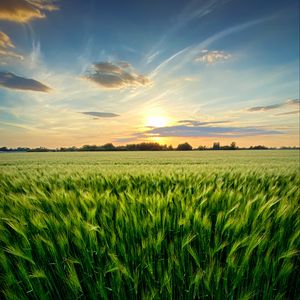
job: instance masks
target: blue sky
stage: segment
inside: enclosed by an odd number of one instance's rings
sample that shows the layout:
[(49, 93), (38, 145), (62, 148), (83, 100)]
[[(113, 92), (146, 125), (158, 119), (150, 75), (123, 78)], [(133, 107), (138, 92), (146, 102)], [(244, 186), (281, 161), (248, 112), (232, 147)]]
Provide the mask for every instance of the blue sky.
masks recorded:
[(149, 141), (172, 144), (188, 141), (195, 146), (210, 145), (215, 141), (225, 144), (235, 141), (241, 146), (264, 144), (270, 146), (299, 145), (299, 2), (294, 0), (278, 1), (199, 0), (185, 1), (130, 1), (62, 0), (58, 1), (36, 0), (1, 0), (0, 8), (0, 146), (40, 146), (55, 147), (112, 142), (116, 144)]

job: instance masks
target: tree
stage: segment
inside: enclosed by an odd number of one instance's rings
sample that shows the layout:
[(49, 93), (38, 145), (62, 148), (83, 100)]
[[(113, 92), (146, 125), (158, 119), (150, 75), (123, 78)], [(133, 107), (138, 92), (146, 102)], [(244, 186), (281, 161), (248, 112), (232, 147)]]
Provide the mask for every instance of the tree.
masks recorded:
[(205, 146), (200, 145), (197, 149), (197, 150), (204, 151), (202, 150), (207, 150), (207, 147)]
[(236, 142), (232, 142), (230, 146), (232, 150), (233, 150), (237, 149)]
[(183, 151), (187, 151), (192, 150), (192, 147), (189, 143), (185, 142), (187, 143), (180, 144), (177, 146), (177, 150)]
[(214, 142), (213, 145), (212, 149), (215, 150), (220, 150), (220, 143), (218, 142)]
[(252, 146), (248, 149), (250, 149), (253, 150), (251, 149), (256, 150), (264, 150), (268, 149), (266, 146), (262, 145), (255, 145), (257, 146)]
[(105, 144), (102, 146), (101, 147), (102, 150), (106, 151), (110, 151), (115, 150), (115, 146), (111, 143), (106, 143), (108, 144)]

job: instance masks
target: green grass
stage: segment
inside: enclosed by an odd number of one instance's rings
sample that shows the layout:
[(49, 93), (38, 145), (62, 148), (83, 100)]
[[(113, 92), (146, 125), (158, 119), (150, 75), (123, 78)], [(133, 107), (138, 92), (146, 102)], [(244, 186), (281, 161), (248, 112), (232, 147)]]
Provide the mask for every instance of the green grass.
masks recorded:
[(218, 152), (110, 153), (50, 153), (0, 154), (0, 299), (299, 299), (300, 292), (299, 265), (300, 234), (299, 205), (300, 194), (299, 151), (223, 151)]

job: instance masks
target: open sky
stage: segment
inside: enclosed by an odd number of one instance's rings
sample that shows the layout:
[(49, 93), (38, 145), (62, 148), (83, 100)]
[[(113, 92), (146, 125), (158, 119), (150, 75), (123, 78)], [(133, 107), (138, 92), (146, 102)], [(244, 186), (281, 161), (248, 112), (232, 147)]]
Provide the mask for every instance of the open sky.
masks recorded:
[(187, 141), (194, 146), (211, 145), (215, 141), (225, 144), (235, 141), (239, 147), (262, 144), (269, 146), (299, 146), (299, 0), (147, 0), (62, 0), (58, 1), (36, 0), (0, 0), (0, 146), (16, 147), (20, 146), (39, 147), (80, 146), (86, 144), (103, 144), (111, 141), (116, 145), (149, 141), (175, 145)]

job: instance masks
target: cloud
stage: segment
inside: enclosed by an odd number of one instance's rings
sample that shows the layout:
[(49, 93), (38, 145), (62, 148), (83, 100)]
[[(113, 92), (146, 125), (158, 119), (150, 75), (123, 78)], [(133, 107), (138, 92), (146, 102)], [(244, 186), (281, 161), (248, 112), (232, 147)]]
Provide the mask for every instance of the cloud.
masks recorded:
[[(16, 53), (12, 51), (2, 50), (0, 47), (0, 58), (3, 59), (17, 59), (22, 60), (23, 58), (23, 56)], [(1, 60), (0, 65), (2, 64), (6, 64), (6, 62)]]
[(0, 87), (5, 87), (10, 89), (23, 90), (27, 90), (45, 92), (49, 92), (51, 89), (47, 86), (33, 79), (23, 78), (25, 77), (20, 77), (12, 73), (8, 72), (0, 72)]
[(292, 104), (300, 105), (300, 99), (289, 99), (288, 101), (287, 99), (287, 104), (294, 105)]
[(240, 32), (257, 25), (270, 20), (274, 17), (272, 15), (267, 17), (261, 18), (250, 21), (230, 27), (219, 32), (207, 38), (198, 44), (189, 46), (178, 51), (167, 58), (158, 65), (151, 73), (150, 77), (153, 78), (157, 76), (163, 68), (168, 68), (168, 72), (171, 73), (174, 71), (178, 72), (178, 70), (186, 64), (193, 60), (197, 59), (199, 56), (199, 50), (207, 48), (210, 45), (226, 37), (236, 33)]
[(252, 112), (267, 111), (275, 109), (286, 106), (294, 105), (298, 105), (300, 104), (300, 100), (298, 99), (290, 99), (284, 102), (270, 105), (266, 106), (260, 106), (252, 107), (247, 109), (248, 112)]
[(0, 58), (2, 59), (1, 63), (0, 64), (5, 64), (6, 62), (2, 60), (4, 59), (10, 58), (23, 59), (23, 56), (20, 55), (11, 50), (11, 49), (15, 48), (15, 46), (8, 35), (1, 31), (0, 32)]
[(186, 125), (193, 126), (212, 125), (215, 124), (222, 124), (231, 122), (227, 120), (225, 121), (212, 121), (202, 122), (194, 120), (181, 120), (179, 121), (178, 122), (178, 123), (182, 123)]
[(160, 53), (160, 51), (156, 51), (156, 52), (149, 54), (146, 58), (147, 64), (150, 64)]
[(262, 106), (252, 107), (247, 109), (247, 111), (251, 112), (262, 111), (267, 111), (272, 110), (283, 106), (286, 104), (272, 104), (274, 105)]
[(299, 114), (300, 112), (300, 110), (294, 110), (296, 111), (291, 111), (283, 113), (279, 113), (275, 115), (279, 116), (286, 115)]
[(207, 64), (213, 64), (218, 62), (222, 62), (227, 60), (231, 58), (231, 55), (222, 51), (215, 51), (203, 50), (196, 56), (195, 61), (197, 62), (201, 62)]
[(252, 127), (225, 127), (213, 126), (201, 125), (193, 126), (181, 125), (172, 126), (155, 128), (154, 128), (143, 133), (148, 136), (151, 135), (162, 137), (235, 137), (248, 136), (267, 135), (271, 135), (282, 134), (282, 132), (273, 130), (268, 130)]
[(195, 138), (200, 137), (228, 138), (233, 138), (249, 136), (270, 135), (278, 135), (286, 133), (281, 131), (254, 127), (224, 126), (216, 126), (216, 124), (226, 123), (231, 121), (221, 121), (203, 122), (192, 120), (181, 120), (176, 123), (186, 123), (183, 125), (179, 125), (160, 127), (151, 128), (143, 132), (137, 132), (128, 137), (116, 140), (119, 142), (127, 142), (131, 141), (147, 139), (153, 137), (159, 138), (160, 137), (191, 137)]
[(119, 115), (114, 113), (102, 112), (80, 112), (83, 114), (93, 116), (99, 118), (105, 118), (118, 117)]
[(8, 35), (1, 31), (0, 32), (0, 48), (15, 48), (15, 46)]
[(0, 20), (13, 21), (11, 22), (25, 23), (29, 22), (35, 19), (41, 19), (46, 18), (45, 11), (53, 11), (59, 8), (50, 0), (0, 0)]
[(96, 83), (100, 86), (105, 88), (114, 89), (119, 89), (127, 87), (144, 86), (149, 84), (150, 80), (145, 76), (137, 73), (128, 62), (118, 62), (114, 63), (110, 62), (100, 62), (98, 63), (94, 63), (88, 71), (88, 74), (84, 77)]

